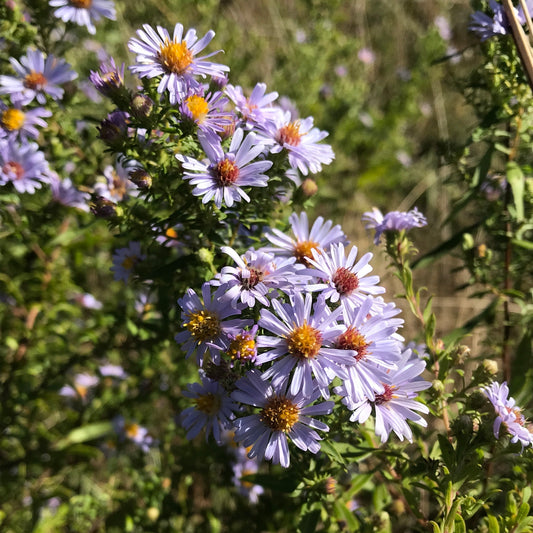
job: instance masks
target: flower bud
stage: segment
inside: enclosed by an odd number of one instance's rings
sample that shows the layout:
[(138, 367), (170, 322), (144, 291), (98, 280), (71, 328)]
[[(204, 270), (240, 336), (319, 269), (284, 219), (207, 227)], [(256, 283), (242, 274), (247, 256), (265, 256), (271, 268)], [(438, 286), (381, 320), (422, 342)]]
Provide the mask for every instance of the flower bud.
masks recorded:
[(303, 193), (306, 198), (309, 198), (315, 195), (318, 191), (318, 187), (316, 183), (313, 179), (309, 178), (307, 178), (302, 182), (301, 187)]
[(336, 490), (337, 482), (334, 478), (330, 476), (325, 481), (325, 486), (324, 491), (325, 489), (326, 494), (331, 495), (335, 494)]
[(90, 207), (91, 212), (96, 216), (102, 218), (111, 218), (117, 216), (121, 216), (123, 211), (122, 208), (113, 202), (101, 196), (99, 196), (91, 202)]
[(141, 189), (147, 189), (151, 187), (152, 183), (152, 178), (145, 170), (141, 168), (137, 168), (129, 173), (130, 180), (138, 187)]
[(214, 258), (212, 252), (206, 248), (201, 248), (198, 252), (198, 256), (202, 262), (209, 264), (212, 264)]
[(485, 359), (482, 364), (484, 369), (487, 374), (492, 375), (496, 375), (498, 372), (498, 364), (496, 361), (489, 359)]
[(147, 509), (147, 517), (153, 522), (157, 521), (158, 517), (159, 519), (160, 511), (155, 507), (151, 507)]
[(148, 118), (153, 110), (154, 102), (149, 96), (139, 93), (134, 96), (131, 102), (131, 113), (135, 118), (140, 119)]

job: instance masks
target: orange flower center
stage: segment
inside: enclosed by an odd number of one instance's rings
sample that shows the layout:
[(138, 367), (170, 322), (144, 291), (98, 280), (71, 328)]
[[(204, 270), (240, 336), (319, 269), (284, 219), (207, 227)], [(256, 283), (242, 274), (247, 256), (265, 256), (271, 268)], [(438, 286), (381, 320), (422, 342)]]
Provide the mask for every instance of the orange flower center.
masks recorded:
[(168, 228), (165, 232), (165, 236), (172, 239), (177, 239), (178, 237), (178, 235), (175, 229), (173, 228)]
[(239, 169), (235, 162), (228, 159), (224, 159), (224, 160), (218, 163), (215, 169), (216, 176), (222, 186), (227, 186), (235, 183), (239, 176)]
[(338, 337), (335, 343), (336, 348), (344, 350), (352, 350), (357, 352), (355, 359), (358, 361), (364, 358), (369, 353), (367, 349), (369, 345), (366, 341), (365, 337), (355, 328), (353, 326), (349, 326), (345, 332)]
[(124, 429), (125, 433), (129, 438), (133, 439), (138, 435), (140, 427), (138, 424), (134, 423), (129, 423), (124, 426)]
[(338, 268), (332, 278), (332, 282), (333, 282), (337, 290), (341, 294), (349, 294), (359, 287), (359, 280), (356, 274), (352, 273), (351, 271), (343, 267), (340, 268)]
[(43, 73), (36, 72), (32, 70), (25, 78), (23, 83), (24, 87), (35, 90), (40, 90), (47, 84), (47, 80)]
[(304, 324), (293, 330), (288, 336), (287, 340), (288, 350), (290, 354), (300, 359), (312, 359), (316, 357), (322, 345), (322, 334), (316, 329), (304, 322)]
[(294, 255), (299, 263), (302, 263), (308, 266), (310, 266), (307, 260), (308, 258), (313, 259), (312, 250), (314, 249), (318, 249), (318, 243), (311, 241), (300, 241), (295, 244), (294, 250)]
[(253, 359), (256, 354), (255, 342), (254, 338), (250, 335), (246, 334), (238, 334), (231, 342), (227, 351), (230, 356), (232, 360), (238, 359), (245, 360)]
[(71, 5), (76, 8), (83, 9), (88, 9), (90, 8), (92, 4), (92, 0), (69, 0)]
[(291, 146), (299, 146), (302, 135), (299, 131), (300, 126), (299, 121), (295, 121), (288, 124), (279, 129), (277, 136), (277, 141), (281, 144), (287, 144)]
[(167, 72), (182, 75), (188, 68), (193, 60), (193, 53), (189, 50), (185, 41), (181, 41), (180, 43), (166, 39), (164, 43), (160, 46), (160, 50), (158, 54), (160, 63)]
[(25, 119), (25, 113), (18, 109), (7, 109), (2, 113), (0, 121), (5, 128), (10, 131), (18, 130), (24, 125)]
[(268, 400), (266, 405), (262, 410), (259, 416), (261, 422), (274, 431), (282, 431), (287, 432), (299, 421), (299, 409), (289, 398), (274, 396)]

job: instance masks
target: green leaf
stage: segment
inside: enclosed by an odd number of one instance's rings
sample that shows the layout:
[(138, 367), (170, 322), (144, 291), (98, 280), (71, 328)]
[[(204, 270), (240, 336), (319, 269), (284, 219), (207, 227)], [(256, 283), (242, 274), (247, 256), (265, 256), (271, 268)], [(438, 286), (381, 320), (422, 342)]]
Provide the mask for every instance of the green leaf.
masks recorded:
[(72, 430), (65, 438), (58, 441), (54, 447), (57, 450), (62, 450), (72, 445), (81, 443), (99, 438), (111, 432), (113, 429), (112, 423), (108, 421), (104, 422), (99, 422), (86, 425)]
[(348, 528), (348, 531), (356, 531), (358, 527), (358, 523), (353, 512), (349, 510), (347, 506), (343, 503), (339, 501), (336, 501), (334, 506), (335, 514), (336, 518), (341, 521), (345, 522)]
[(429, 522), (433, 529), (433, 533), (441, 533), (440, 527), (439, 526), (436, 522), (432, 521)]
[(313, 533), (315, 532), (319, 522), (321, 513), (320, 510), (316, 508), (304, 513), (301, 518), (298, 528), (299, 533)]
[(525, 178), (521, 169), (514, 161), (507, 163), (506, 174), (507, 180), (511, 187), (513, 194), (513, 200), (516, 212), (516, 216), (518, 220), (523, 220), (524, 216), (524, 182)]
[(467, 531), (465, 522), (461, 515), (457, 514), (456, 513), (454, 521), (455, 531), (454, 533), (466, 533)]
[(324, 453), (330, 457), (330, 459), (342, 465), (346, 465), (346, 461), (338, 449), (335, 442), (325, 440), (321, 442), (321, 449)]
[(284, 476), (265, 474), (253, 474), (245, 476), (241, 478), (244, 481), (263, 486), (264, 487), (278, 492), (291, 493), (295, 490), (299, 483), (299, 480), (293, 476), (284, 475)]
[(496, 517), (492, 515), (488, 515), (488, 533), (500, 533), (500, 529), (498, 521)]
[(512, 239), (511, 242), (512, 244), (529, 250), (533, 250), (533, 242), (526, 241), (517, 239)]
[(442, 458), (447, 467), (450, 469), (455, 465), (455, 451), (452, 445), (447, 438), (447, 437), (441, 434), (437, 435), (442, 454)]

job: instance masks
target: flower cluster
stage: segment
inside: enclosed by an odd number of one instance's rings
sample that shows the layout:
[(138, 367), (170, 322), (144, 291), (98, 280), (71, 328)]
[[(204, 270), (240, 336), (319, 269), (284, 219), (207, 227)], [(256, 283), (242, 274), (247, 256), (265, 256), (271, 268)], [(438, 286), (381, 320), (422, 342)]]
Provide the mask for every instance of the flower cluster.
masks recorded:
[(290, 215), (291, 234), (286, 234), (274, 228), (263, 236), (269, 245), (240, 255), (232, 248), (223, 247), (222, 251), (233, 261), (202, 286), (202, 297), (190, 288), (180, 300), (182, 330), (175, 338), (188, 357), (195, 355), (202, 383), (191, 384), (187, 394), (195, 403), (182, 413), (182, 423), (191, 439), (205, 429), (219, 444), (224, 430), (234, 430), (236, 442), (249, 449), (248, 457), (271, 460), (286, 467), (290, 464), (289, 441), (302, 450), (318, 453), (322, 432), (328, 431), (328, 425), (318, 418), (331, 413), (337, 397), (352, 412), (351, 421), (363, 423), (374, 413), (376, 433), (384, 443), (392, 431), (401, 439), (413, 440), (407, 419), (425, 427), (425, 421), (417, 412), (428, 413), (427, 408), (416, 400), (417, 392), (431, 385), (420, 378), (426, 363), (403, 348), (402, 337), (396, 332), (404, 321), (397, 317), (399, 310), (380, 296), (384, 291), (377, 276), (369, 276), (371, 253), (358, 258), (357, 247), (346, 248), (349, 244), (341, 228), (319, 217), (309, 230), (307, 213)]

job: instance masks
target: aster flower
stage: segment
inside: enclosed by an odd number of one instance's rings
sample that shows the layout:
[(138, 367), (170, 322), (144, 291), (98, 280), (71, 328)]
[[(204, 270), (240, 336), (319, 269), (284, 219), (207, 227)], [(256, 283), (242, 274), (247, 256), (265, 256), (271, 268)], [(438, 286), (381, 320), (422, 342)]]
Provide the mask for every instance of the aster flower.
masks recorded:
[(196, 351), (198, 365), (202, 365), (202, 358), (210, 348), (213, 360), (217, 361), (221, 346), (227, 346), (227, 334), (235, 334), (244, 328), (250, 326), (253, 321), (240, 319), (224, 320), (231, 315), (240, 315), (240, 310), (230, 307), (226, 301), (221, 301), (218, 293), (211, 294), (211, 287), (209, 283), (204, 283), (202, 287), (202, 301), (192, 289), (188, 289), (183, 298), (179, 299), (178, 303), (182, 310), (181, 316), (182, 326), (186, 329), (175, 336), (176, 341), (185, 350), (187, 359)]
[(159, 26), (155, 30), (148, 24), (143, 25), (143, 29), (136, 31), (139, 39), (131, 38), (128, 44), (129, 50), (137, 54), (136, 60), (138, 64), (130, 67), (131, 71), (142, 78), (146, 77), (151, 78), (162, 76), (156, 92), (162, 94), (168, 90), (170, 103), (175, 104), (183, 99), (190, 89), (200, 88), (200, 83), (195, 76), (208, 76), (219, 77), (229, 70), (227, 66), (206, 61), (206, 59), (218, 53), (219, 51), (200, 57), (196, 57), (210, 42), (216, 34), (211, 30), (199, 40), (194, 29), (189, 29), (183, 37), (183, 26), (179, 23), (175, 26), (172, 39), (167, 30)]
[(232, 428), (232, 421), (234, 414), (238, 407), (219, 383), (202, 376), (202, 383), (197, 383), (189, 384), (187, 390), (183, 392), (184, 396), (190, 398), (194, 401), (195, 406), (187, 408), (181, 413), (181, 424), (187, 431), (186, 439), (192, 439), (196, 437), (203, 428), (206, 432), (206, 441), (211, 433), (216, 441), (220, 446), (222, 439), (222, 431)]
[(295, 261), (294, 257), (276, 259), (273, 255), (259, 251), (249, 250), (241, 256), (232, 248), (225, 246), (220, 249), (232, 258), (237, 265), (224, 267), (211, 282), (212, 286), (221, 286), (222, 298), (226, 299), (235, 307), (239, 301), (249, 307), (254, 307), (257, 301), (263, 305), (269, 306), (269, 296), (272, 291), (281, 290), (291, 290), (298, 282), (304, 283), (306, 277), (298, 277), (295, 273), (294, 265)]
[(64, 91), (59, 85), (77, 78), (77, 73), (73, 71), (68, 63), (51, 55), (45, 56), (40, 50), (28, 50), (27, 54), (18, 61), (10, 57), (10, 62), (17, 76), (0, 75), (0, 94), (9, 94), (13, 103), (17, 104), (26, 105), (35, 99), (41, 104), (45, 104), (47, 95), (56, 100), (62, 99)]
[(114, 279), (118, 281), (122, 280), (127, 283), (132, 274), (137, 263), (146, 259), (146, 255), (141, 253), (141, 246), (139, 242), (133, 241), (126, 247), (115, 250), (112, 257), (113, 265), (111, 268), (114, 274)]
[(407, 422), (409, 420), (423, 427), (427, 427), (427, 422), (417, 412), (428, 413), (429, 409), (423, 404), (415, 400), (418, 392), (431, 387), (431, 383), (419, 378), (426, 364), (417, 358), (412, 359), (410, 350), (406, 350), (402, 355), (397, 371), (390, 371), (387, 375), (387, 381), (383, 384), (384, 392), (375, 396), (374, 400), (365, 399), (354, 404), (348, 401), (348, 407), (354, 411), (350, 418), (351, 421), (366, 422), (374, 409), (375, 419), (375, 426), (374, 430), (382, 443), (386, 442), (391, 432), (395, 433), (400, 440), (406, 439), (412, 443), (412, 431)]
[(260, 460), (264, 458), (284, 467), (290, 466), (290, 455), (288, 445), (288, 438), (301, 450), (316, 453), (321, 449), (318, 442), (321, 438), (315, 430), (328, 431), (329, 426), (311, 417), (315, 415), (323, 415), (331, 413), (335, 402), (329, 401), (312, 405), (321, 393), (314, 387), (310, 397), (300, 392), (294, 393), (283, 388), (274, 387), (263, 379), (257, 370), (253, 370), (235, 384), (237, 388), (232, 394), (232, 398), (238, 402), (260, 408), (259, 413), (239, 418), (235, 421), (235, 439), (246, 447), (251, 447), (248, 457)]
[(129, 376), (124, 370), (122, 366), (107, 363), (109, 364), (100, 365), (99, 370), (100, 374), (104, 377), (111, 377), (119, 379), (125, 379)]
[[(250, 503), (255, 504), (257, 503), (260, 495), (264, 493), (264, 488), (260, 485), (254, 484), (249, 481), (244, 480), (243, 478), (257, 473), (259, 466), (257, 460), (247, 458), (245, 453), (237, 454), (238, 458), (232, 465), (233, 475), (232, 481), (239, 491), (241, 495), (247, 497)], [(238, 450), (246, 450), (242, 447), (239, 447)]]
[(102, 197), (113, 202), (120, 202), (125, 200), (130, 196), (134, 196), (137, 189), (135, 185), (130, 179), (130, 172), (136, 167), (137, 163), (133, 161), (124, 164), (118, 160), (115, 166), (111, 165), (106, 166), (103, 172), (105, 180), (105, 182), (99, 181), (94, 185), (94, 192), (97, 196)]
[(89, 79), (97, 90), (104, 96), (111, 97), (114, 95), (120, 94), (124, 88), (124, 71), (125, 65), (123, 62), (120, 69), (115, 64), (114, 58), (110, 57), (108, 62), (102, 62), (99, 67), (100, 72), (96, 71), (90, 71)]
[(278, 387), (290, 379), (290, 391), (293, 395), (300, 391), (305, 395), (311, 396), (315, 387), (314, 375), (322, 394), (325, 398), (329, 397), (329, 385), (336, 376), (343, 378), (347, 377), (344, 367), (355, 364), (353, 354), (331, 346), (332, 341), (341, 333), (343, 327), (335, 323), (341, 312), (341, 307), (332, 312), (328, 309), (323, 298), (319, 298), (312, 310), (312, 294), (303, 295), (297, 292), (290, 299), (290, 303), (283, 304), (276, 300), (272, 300), (272, 306), (277, 316), (267, 309), (262, 309), (258, 325), (276, 336), (263, 335), (258, 337), (258, 346), (267, 350), (258, 355), (256, 365), (274, 361), (273, 365), (265, 372), (264, 378), (273, 378), (273, 386)]
[(90, 389), (96, 386), (99, 382), (99, 378), (85, 373), (81, 373), (74, 376), (73, 385), (67, 385), (62, 387), (59, 392), (60, 395), (65, 397), (78, 398), (85, 402), (88, 400)]
[(62, 181), (56, 173), (51, 172), (49, 176), (49, 182), (54, 201), (69, 207), (74, 207), (87, 212), (89, 211), (89, 206), (90, 194), (78, 190), (73, 184), (70, 178), (64, 178)]
[(116, 433), (117, 433), (119, 440), (129, 440), (138, 446), (143, 452), (147, 453), (151, 447), (156, 444), (152, 436), (150, 436), (148, 430), (144, 427), (135, 422), (131, 421), (126, 422), (123, 416), (119, 415), (113, 419), (112, 423)]
[(304, 175), (320, 172), (323, 164), (330, 164), (335, 157), (331, 146), (324, 144), (318, 144), (329, 134), (313, 126), (313, 117), (292, 121), (290, 112), (279, 112), (274, 115), (274, 119), (264, 122), (260, 129), (263, 133), (265, 144), (269, 144), (271, 153), (278, 153), (285, 149), (288, 153), (288, 158), (290, 166), (297, 169)]
[(83, 307), (87, 309), (98, 310), (102, 309), (103, 305), (100, 301), (95, 298), (92, 294), (88, 293), (79, 293), (73, 295), (74, 301), (79, 304)]
[(10, 182), (20, 194), (26, 192), (33, 194), (35, 190), (41, 188), (43, 182), (47, 182), (49, 178), (48, 172), (49, 172), (48, 164), (43, 153), (39, 151), (37, 143), (29, 143), (20, 145), (10, 140), (0, 140), (0, 185), (5, 185)]
[(243, 90), (240, 86), (227, 85), (225, 91), (227, 95), (235, 105), (235, 109), (240, 115), (249, 129), (255, 126), (262, 125), (268, 120), (272, 120), (277, 112), (276, 108), (272, 107), (272, 102), (278, 98), (278, 93), (274, 92), (266, 93), (266, 84), (262, 83), (257, 83), (249, 98), (245, 97)]
[(375, 229), (376, 232), (374, 240), (375, 245), (379, 244), (382, 233), (390, 231), (394, 231), (409, 230), (416, 227), (422, 227), (427, 225), (427, 221), (423, 214), (416, 208), (408, 212), (392, 211), (383, 215), (380, 210), (374, 207), (372, 212), (365, 212), (362, 217), (363, 221), (367, 222), (366, 229)]
[(72, 22), (81, 26), (86, 26), (89, 33), (93, 35), (97, 32), (93, 22), (97, 22), (103, 17), (112, 20), (116, 20), (116, 12), (114, 2), (110, 0), (49, 0), (50, 6), (58, 8), (54, 12), (54, 16), (66, 22)]
[(308, 265), (308, 260), (313, 258), (312, 249), (322, 249), (328, 251), (332, 244), (342, 242), (346, 242), (346, 237), (342, 230), (340, 225), (333, 226), (332, 220), (324, 221), (323, 217), (318, 217), (315, 221), (310, 231), (307, 214), (303, 211), (299, 216), (296, 213), (290, 214), (289, 221), (294, 238), (289, 236), (274, 228), (268, 233), (264, 235), (275, 247), (264, 247), (262, 251), (274, 253), (277, 256), (292, 256), (296, 257), (297, 262), (304, 265)]
[(344, 381), (345, 389), (353, 401), (360, 401), (364, 398), (373, 401), (376, 393), (382, 395), (385, 391), (382, 383), (385, 379), (385, 372), (395, 370), (401, 353), (401, 344), (394, 336), (399, 324), (394, 320), (389, 322), (388, 318), (380, 315), (374, 316), (369, 315), (373, 305), (373, 299), (369, 297), (357, 308), (343, 308), (343, 327), (341, 332), (333, 339), (332, 346), (338, 349), (343, 350), (353, 358), (353, 364), (346, 368), (347, 377)]
[(234, 203), (243, 199), (249, 203), (250, 199), (242, 187), (252, 186), (263, 187), (267, 186), (268, 176), (263, 173), (272, 166), (273, 162), (263, 160), (250, 162), (261, 154), (264, 148), (262, 144), (256, 142), (256, 135), (252, 132), (244, 136), (243, 129), (237, 129), (233, 136), (228, 153), (224, 153), (220, 139), (212, 136), (199, 135), (200, 142), (210, 162), (201, 162), (178, 153), (177, 158), (181, 161), (185, 170), (183, 178), (195, 186), (192, 192), (194, 196), (203, 196), (202, 203), (208, 203), (211, 199), (219, 209), (224, 201), (226, 207), (232, 207)]
[(188, 96), (184, 98), (179, 107), (182, 116), (182, 120), (189, 121), (197, 125), (199, 130), (207, 133), (211, 132), (223, 132), (226, 128), (232, 124), (232, 120), (228, 117), (228, 112), (223, 110), (228, 102), (221, 92), (207, 93), (202, 89), (197, 89), (190, 92)]
[(313, 291), (320, 291), (323, 296), (335, 303), (339, 301), (344, 305), (359, 306), (365, 300), (368, 295), (375, 295), (385, 293), (385, 288), (377, 285), (379, 281), (379, 276), (366, 276), (373, 268), (368, 264), (372, 257), (372, 253), (366, 253), (356, 262), (358, 249), (353, 245), (347, 258), (345, 254), (344, 243), (332, 244), (328, 253), (316, 249), (312, 250), (313, 259), (308, 259), (308, 264), (315, 269), (307, 269), (306, 273), (325, 280), (325, 282), (308, 285), (306, 290)]
[(521, 408), (517, 406), (514, 398), (509, 396), (509, 389), (506, 381), (501, 384), (493, 381), (491, 384), (481, 389), (483, 393), (490, 401), (493, 406), (497, 416), (494, 422), (493, 429), (495, 438), (499, 438), (501, 427), (505, 428), (511, 437), (511, 442), (515, 443), (519, 441), (523, 447), (533, 444), (533, 433), (527, 426), (527, 422), (522, 413)]
[(47, 123), (43, 118), (52, 116), (51, 111), (41, 107), (29, 110), (22, 110), (20, 104), (9, 107), (0, 101), (0, 138), (17, 139), (23, 143), (30, 139), (35, 139), (39, 136), (39, 132), (35, 126), (46, 127)]

